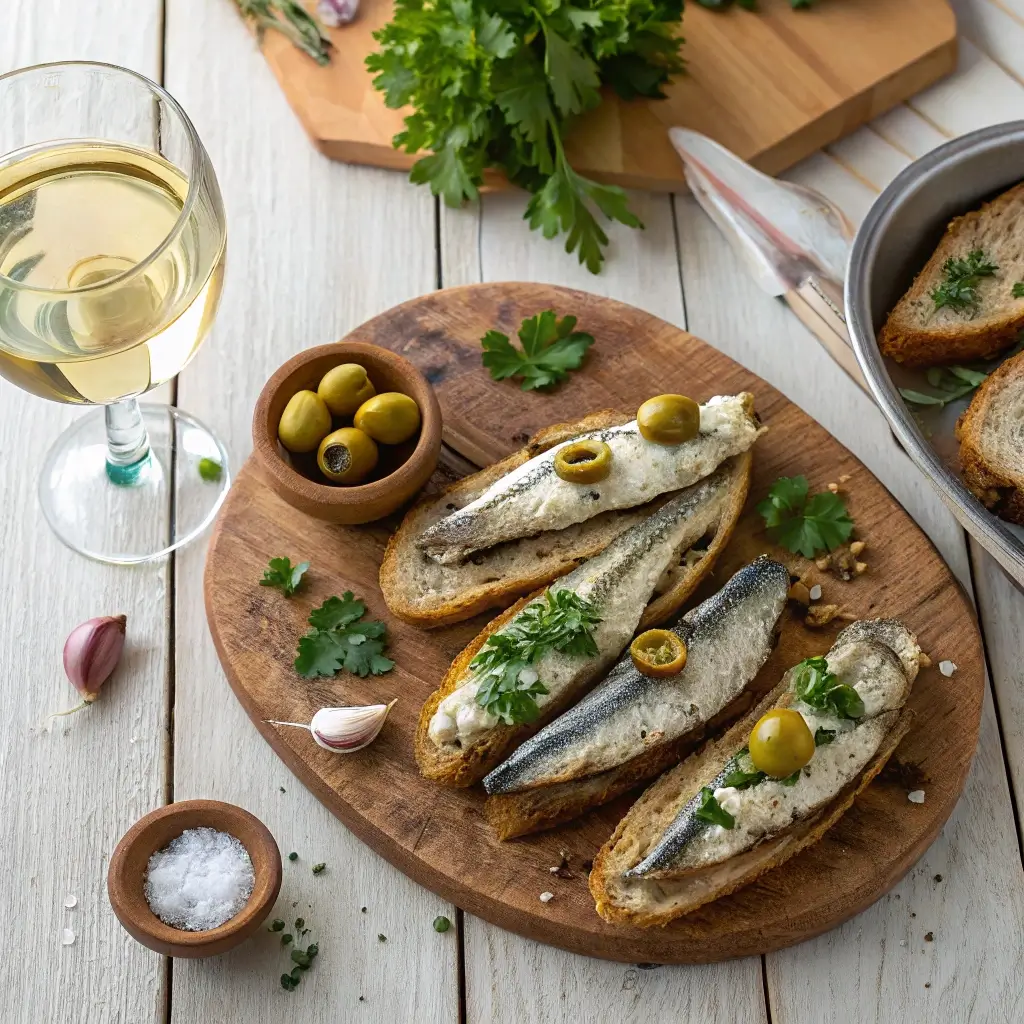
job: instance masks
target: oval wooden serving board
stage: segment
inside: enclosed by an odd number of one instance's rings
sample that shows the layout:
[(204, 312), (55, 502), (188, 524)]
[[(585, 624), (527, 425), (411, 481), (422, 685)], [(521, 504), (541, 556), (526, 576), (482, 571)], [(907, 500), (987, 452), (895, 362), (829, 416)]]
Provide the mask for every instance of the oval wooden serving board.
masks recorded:
[[(827, 600), (860, 617), (897, 616), (913, 629), (934, 662), (951, 657), (960, 669), (948, 679), (933, 666), (921, 672), (910, 700), (917, 717), (889, 767), (824, 839), (757, 883), (659, 930), (607, 925), (597, 916), (587, 887), (586, 866), (629, 804), (628, 798), (555, 831), (507, 843), (496, 841), (482, 815), (483, 791), (444, 789), (419, 777), (411, 744), (421, 704), (487, 617), (437, 631), (425, 632), (390, 617), (377, 585), (378, 566), (394, 520), (357, 528), (332, 526), (294, 512), (264, 485), (252, 459), (243, 467), (219, 517), (206, 565), (205, 592), (209, 622), (228, 680), (253, 722), (293, 772), (359, 837), (411, 877), (464, 909), (498, 925), (581, 954), (634, 962), (704, 962), (773, 950), (821, 934), (868, 906), (900, 879), (939, 833), (961, 792), (977, 740), (984, 684), (981, 642), (970, 606), (931, 543), (871, 473), (829, 434), (769, 385), (696, 338), (638, 309), (580, 292), (532, 284), (501, 284), (440, 291), (397, 307), (358, 328), (348, 337), (398, 350), (417, 364), (434, 384), (441, 404), (449, 453), (433, 484), (504, 456), (542, 426), (602, 408), (632, 409), (655, 392), (678, 391), (700, 400), (749, 389), (770, 431), (757, 443), (750, 507), (700, 597), (713, 591), (743, 564), (765, 550), (803, 572), (809, 564), (770, 545), (753, 508), (779, 475), (805, 474), (814, 491), (848, 473), (845, 491), (871, 569), (849, 584), (817, 572)], [(597, 340), (583, 369), (551, 395), (522, 392), (510, 382), (493, 383), (481, 365), (479, 339), (491, 327), (513, 334), (523, 318), (546, 308), (573, 314)], [(386, 620), (396, 669), (380, 677), (303, 680), (292, 669), (295, 647), (310, 609), (348, 589), (366, 600), (370, 616)], [(319, 749), (307, 732), (267, 725), (268, 719), (307, 723), (320, 706), (376, 703), (398, 697), (398, 703), (374, 745), (347, 757)], [(786, 667), (828, 649), (837, 628), (811, 631), (793, 610), (785, 611), (779, 645), (755, 683), (760, 691), (774, 685)], [(269, 558), (282, 555), (312, 562), (305, 587), (291, 599), (256, 585)], [(572, 879), (549, 873), (566, 850)], [(925, 804), (908, 803), (907, 790), (924, 788)], [(537, 897), (547, 889), (556, 895), (545, 905)]]

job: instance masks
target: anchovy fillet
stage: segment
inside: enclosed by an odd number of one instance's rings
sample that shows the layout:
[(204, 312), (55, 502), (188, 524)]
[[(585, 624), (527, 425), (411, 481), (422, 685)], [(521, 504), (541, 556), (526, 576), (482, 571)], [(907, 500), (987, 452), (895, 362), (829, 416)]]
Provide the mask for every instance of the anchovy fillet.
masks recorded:
[[(794, 808), (783, 807), (779, 827), (740, 832), (728, 851), (716, 857), (712, 853), (698, 861), (691, 853), (691, 843), (707, 837), (710, 829), (717, 827), (696, 815), (701, 802), (701, 792), (689, 798), (644, 858), (622, 875), (626, 879), (667, 878), (693, 867), (728, 859), (824, 806), (870, 760), (905, 701), (917, 669), (920, 651), (912, 634), (897, 620), (858, 621), (840, 633), (826, 658), (830, 670), (842, 682), (854, 687), (865, 703), (865, 715), (854, 721), (832, 720), (797, 701), (790, 689), (785, 692), (775, 706), (790, 705), (834, 729), (833, 741), (817, 748), (808, 768), (802, 771), (792, 786), (784, 786), (779, 780), (767, 779), (748, 792), (753, 793), (763, 785), (776, 806), (796, 797)], [(738, 755), (733, 754), (705, 788), (715, 791), (724, 785), (729, 774), (738, 766)], [(833, 781), (833, 788), (817, 790), (811, 798), (805, 795), (809, 780), (808, 770), (813, 774), (815, 770)], [(733, 828), (742, 830), (743, 820), (735, 821)], [(718, 829), (717, 835), (730, 835), (731, 830)]]
[[(473, 553), (509, 541), (581, 523), (607, 510), (636, 507), (668, 492), (690, 486), (715, 470), (724, 460), (747, 450), (762, 430), (753, 416), (753, 397), (745, 393), (737, 396), (713, 398), (701, 410), (701, 431), (694, 439), (674, 446), (647, 442), (640, 434), (636, 422), (584, 434), (549, 449), (500, 478), (480, 497), (426, 529), (416, 543), (429, 557), (442, 564), (458, 563)], [(612, 450), (611, 473), (601, 482), (587, 484), (565, 481), (555, 473), (555, 455), (563, 446), (585, 439), (601, 440)]]
[(642, 675), (634, 666), (628, 653), (616, 664), (605, 680), (577, 705), (560, 716), (525, 743), (483, 780), (489, 794), (510, 793), (585, 777), (614, 768), (659, 745), (669, 743), (707, 722), (742, 692), (764, 664), (772, 650), (775, 625), (784, 608), (790, 583), (788, 569), (763, 555), (736, 573), (719, 592), (685, 615), (672, 630), (688, 645), (685, 669), (674, 677), (658, 679)]

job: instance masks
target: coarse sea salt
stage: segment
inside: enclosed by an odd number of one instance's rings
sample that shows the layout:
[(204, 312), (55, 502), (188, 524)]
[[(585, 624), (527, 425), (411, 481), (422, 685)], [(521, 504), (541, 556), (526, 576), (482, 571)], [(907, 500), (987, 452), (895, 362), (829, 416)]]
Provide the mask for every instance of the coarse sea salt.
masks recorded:
[(251, 859), (243, 844), (232, 835), (207, 827), (188, 829), (150, 857), (144, 891), (150, 909), (164, 923), (181, 930), (200, 931), (215, 928), (229, 920), (242, 910), (253, 890), (255, 878)]

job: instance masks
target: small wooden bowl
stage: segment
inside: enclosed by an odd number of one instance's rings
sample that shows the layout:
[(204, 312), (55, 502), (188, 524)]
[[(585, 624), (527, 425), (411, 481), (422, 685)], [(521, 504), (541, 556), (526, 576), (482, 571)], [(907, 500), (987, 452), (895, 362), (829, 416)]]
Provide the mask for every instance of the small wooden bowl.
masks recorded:
[[(119, 922), (138, 942), (162, 954), (182, 958), (199, 958), (222, 954), (240, 943), (257, 929), (267, 917), (278, 895), (282, 879), (282, 867), (279, 849), (269, 830), (254, 816), (238, 806), (218, 801), (199, 799), (176, 803), (154, 810), (136, 822), (120, 840), (110, 860), (107, 882), (110, 902)], [(252, 861), (255, 877), (254, 889), (247, 903), (237, 915), (215, 929), (193, 932), (174, 928), (162, 922), (150, 909), (144, 894), (144, 882), (150, 857), (187, 829), (205, 826), (231, 834), (244, 845)]]
[[(289, 505), (316, 518), (339, 524), (360, 524), (382, 518), (400, 507), (422, 488), (437, 467), (442, 437), (441, 410), (429, 382), (408, 360), (388, 350), (367, 343), (341, 342), (311, 348), (290, 359), (268, 380), (258, 399), (254, 411), (252, 431), (255, 456), (271, 488)], [(418, 440), (407, 454), (398, 445), (388, 453), (389, 446), (381, 446), (382, 455), (405, 454), (404, 460), (388, 474), (361, 485), (342, 486), (316, 482), (289, 465), (281, 451), (277, 435), (279, 421), (288, 400), (301, 389), (315, 390), (326, 371), (344, 362), (359, 362), (367, 371), (378, 392), (397, 391), (412, 397), (420, 407), (421, 425)]]

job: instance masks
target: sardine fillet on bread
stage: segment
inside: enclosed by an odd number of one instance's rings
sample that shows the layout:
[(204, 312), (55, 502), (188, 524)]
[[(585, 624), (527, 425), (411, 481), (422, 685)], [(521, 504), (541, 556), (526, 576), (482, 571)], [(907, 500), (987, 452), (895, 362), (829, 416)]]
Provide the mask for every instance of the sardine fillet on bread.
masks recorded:
[(1004, 362), (984, 381), (957, 424), (956, 432), (960, 445), (960, 458), (963, 476), (968, 488), (995, 514), (1009, 521), (1024, 525), (1024, 353), (1019, 353)]
[[(1024, 278), (1024, 182), (981, 207), (951, 221), (937, 249), (889, 315), (878, 337), (880, 351), (908, 367), (922, 367), (991, 357), (1012, 346), (1024, 324), (1024, 298), (1013, 297), (1013, 285)], [(946, 260), (964, 258), (977, 249), (998, 269), (991, 275), (979, 278), (975, 287), (978, 307), (959, 310), (946, 306), (937, 309), (931, 293), (944, 282)]]
[[(596, 857), (589, 881), (598, 912), (605, 920), (645, 927), (660, 925), (741, 888), (817, 841), (843, 814), (884, 765), (911, 724), (912, 713), (904, 706), (919, 665), (920, 651), (912, 634), (894, 620), (859, 621), (841, 632), (827, 658), (839, 681), (855, 689), (864, 700), (859, 719), (849, 720), (809, 708), (794, 696), (795, 669), (751, 712), (724, 735), (663, 776), (632, 807)], [(773, 707), (792, 707), (823, 727), (815, 730), (815, 756), (796, 776), (796, 783), (759, 776), (753, 783), (734, 781), (736, 770), (752, 771), (745, 743), (759, 718)], [(735, 812), (732, 825), (712, 824), (694, 808), (711, 792), (720, 809)], [(818, 736), (827, 724), (832, 738)]]
[[(538, 433), (525, 448), (413, 506), (389, 542), (380, 570), (380, 589), (393, 615), (426, 629), (459, 622), (487, 609), (501, 606), (546, 585), (604, 549), (617, 536), (645, 518), (666, 500), (664, 478), (652, 470), (641, 486), (646, 496), (635, 505), (608, 509), (574, 524), (497, 544), (461, 560), (439, 560), (424, 549), (423, 538), (509, 478), (528, 462), (539, 460), (553, 448), (576, 437), (630, 425), (631, 417), (605, 410), (573, 423), (553, 425)], [(694, 471), (686, 482), (694, 482), (710, 473), (726, 459), (747, 451), (764, 429), (758, 425), (750, 394), (709, 401), (701, 415), (710, 420), (717, 410), (728, 410), (733, 421), (701, 432), (693, 441), (677, 446), (650, 445), (661, 462), (669, 449), (678, 449), (680, 462), (688, 462)], [(597, 506), (610, 501), (618, 480), (614, 467), (609, 479), (593, 485), (558, 483), (563, 490), (568, 487)], [(540, 519), (528, 511), (536, 504), (536, 494), (506, 499), (501, 512), (482, 510), (479, 515), (504, 514), (523, 505), (518, 522), (527, 530)], [(636, 484), (636, 459), (620, 469), (625, 479)]]
[[(543, 653), (530, 667), (548, 692), (537, 697), (538, 717), (531, 723), (507, 724), (489, 713), (475, 701), (483, 678), (473, 670), (473, 660), (493, 634), (517, 627), (517, 618), (529, 605), (543, 600), (546, 590), (522, 600), (491, 622), (455, 660), (439, 687), (424, 703), (415, 740), (415, 753), (422, 775), (449, 786), (469, 786), (480, 780), (519, 743), (579, 699), (619, 656), (637, 630), (674, 614), (710, 570), (738, 520), (748, 489), (751, 456), (749, 451), (726, 462), (705, 479), (677, 493), (623, 533), (597, 555), (551, 585), (551, 594), (567, 589), (593, 605), (600, 620), (593, 629), (595, 656)], [(710, 533), (714, 536), (706, 550), (692, 548)]]

